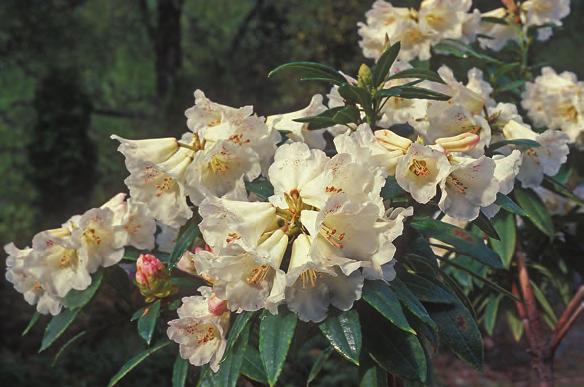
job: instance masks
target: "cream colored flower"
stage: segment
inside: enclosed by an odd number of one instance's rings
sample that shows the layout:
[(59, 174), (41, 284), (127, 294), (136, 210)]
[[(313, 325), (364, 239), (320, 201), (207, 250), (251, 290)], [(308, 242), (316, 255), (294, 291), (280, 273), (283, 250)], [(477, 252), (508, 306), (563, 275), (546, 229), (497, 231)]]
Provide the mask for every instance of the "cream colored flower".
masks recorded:
[[(505, 24), (495, 23), (482, 20), (480, 26), (480, 34), (487, 36), (489, 38), (478, 38), (481, 47), (490, 49), (494, 51), (499, 51), (510, 41), (515, 41), (519, 42), (519, 35), (512, 23)], [(482, 14), (483, 17), (493, 17), (503, 19), (508, 19), (508, 14), (505, 8), (501, 7)]]
[(521, 4), (521, 9), (524, 13), (524, 21), (527, 26), (538, 26), (548, 24), (553, 24), (558, 26), (562, 25), (561, 19), (565, 18), (570, 12), (570, 0), (527, 0)]

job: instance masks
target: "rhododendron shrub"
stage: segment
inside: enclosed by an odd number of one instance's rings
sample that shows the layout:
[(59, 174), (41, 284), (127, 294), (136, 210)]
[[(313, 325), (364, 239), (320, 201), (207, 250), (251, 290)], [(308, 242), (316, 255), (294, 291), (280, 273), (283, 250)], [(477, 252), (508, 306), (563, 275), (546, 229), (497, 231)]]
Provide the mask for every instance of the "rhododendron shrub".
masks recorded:
[[(557, 237), (551, 215), (542, 201), (561, 200), (567, 211), (578, 212), (583, 201), (566, 186), (571, 170), (565, 161), (580, 142), (582, 86), (571, 73), (558, 73), (546, 66), (536, 78), (527, 53), (533, 39), (547, 39), (570, 10), (566, 1), (505, 1), (506, 6), (483, 15), (467, 0), (424, 0), (418, 9), (396, 7), (386, 1), (376, 1), (359, 28), (364, 57), (373, 59), (352, 76), (318, 62), (290, 62), (271, 71), (269, 78), (285, 74), (326, 85), (327, 96), (313, 95), (305, 109), (260, 117), (252, 106), (232, 107), (214, 102), (197, 89), (193, 106), (186, 110), (186, 129), (179, 138), (128, 139), (113, 135), (129, 174), (125, 181), (129, 194), (119, 194), (100, 207), (72, 217), (58, 228), (40, 232), (24, 250), (8, 243), (6, 277), (37, 311), (31, 325), (44, 313), (54, 316), (47, 326), (40, 350), (50, 348), (90, 301), (114, 266), (124, 267), (141, 301), (131, 318), (146, 349), (129, 360), (111, 380), (112, 386), (151, 354), (169, 346), (175, 348), (173, 386), (183, 385), (190, 371), (205, 385), (235, 386), (239, 377), (275, 386), (287, 361), (292, 361), (291, 344), (319, 336), (327, 346), (311, 373), (311, 381), (333, 350), (358, 368), (362, 386), (385, 382), (388, 376), (432, 385), (432, 358), (439, 344), (476, 368), (482, 367), (483, 351), (479, 321), (490, 334), (501, 309), (518, 336), (523, 328), (516, 322), (529, 318), (529, 339), (540, 334), (538, 309), (546, 313), (543, 318), (560, 333), (580, 310), (572, 307), (558, 324), (540, 286), (547, 286), (546, 277), (537, 283), (528, 280), (528, 269), (545, 273), (544, 256), (548, 248), (567, 247), (571, 228), (562, 239)], [(485, 65), (460, 75), (434, 59), (446, 55), (477, 59)], [(486, 50), (516, 50), (517, 62), (505, 63)], [(534, 255), (528, 243), (542, 235), (547, 237), (545, 249)], [(564, 270), (568, 264), (561, 257), (550, 265)], [(563, 295), (573, 291), (564, 284)]]

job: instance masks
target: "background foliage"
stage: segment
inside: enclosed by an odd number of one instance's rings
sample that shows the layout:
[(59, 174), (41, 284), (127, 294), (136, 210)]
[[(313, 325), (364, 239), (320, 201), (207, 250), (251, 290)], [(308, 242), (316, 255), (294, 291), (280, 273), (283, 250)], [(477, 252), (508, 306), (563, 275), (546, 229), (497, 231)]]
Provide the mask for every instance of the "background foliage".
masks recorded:
[[(181, 134), (186, 129), (182, 111), (192, 104), (193, 89), (200, 88), (212, 99), (233, 106), (253, 105), (260, 115), (283, 112), (304, 106), (314, 92), (327, 92), (312, 84), (300, 84), (285, 76), (268, 81), (265, 74), (279, 64), (294, 60), (312, 60), (330, 64), (348, 73), (355, 73), (362, 60), (356, 27), (371, 3), (358, 0), (291, 0), (281, 1), (257, 0), (138, 0), (122, 2), (113, 0), (3, 0), (0, 5), (0, 209), (0, 242), (26, 243), (36, 231), (56, 226), (71, 215), (102, 202), (114, 193), (125, 190), (123, 161), (109, 135), (114, 132), (126, 137), (139, 138)], [(134, 326), (125, 320), (123, 301), (113, 301), (109, 289), (102, 289), (93, 308), (107, 310), (112, 317), (97, 326), (120, 331), (115, 335), (93, 335), (81, 346), (74, 347), (75, 356), (63, 356), (54, 367), (49, 367), (54, 354), (34, 356), (41, 333), (39, 326), (24, 340), (19, 336), (32, 312), (3, 279), (0, 302), (2, 327), (0, 381), (1, 385), (104, 385), (117, 368), (140, 344), (135, 334), (124, 335), (124, 330), (134, 331)], [(584, 58), (581, 54), (584, 34), (580, 21), (584, 15), (584, 1), (573, 1), (571, 15), (565, 20), (563, 29), (551, 40), (533, 47), (536, 61), (550, 64), (559, 71), (570, 69), (584, 80)], [(167, 372), (158, 371), (172, 368), (172, 357), (158, 353), (151, 368), (144, 367), (124, 381), (128, 385), (165, 385)], [(293, 348), (295, 369), (286, 369), (281, 379), (294, 384), (294, 374), (305, 380), (318, 354)], [(357, 377), (348, 367), (340, 372), (327, 369), (317, 381), (319, 385), (353, 385)], [(474, 1), (483, 12), (499, 4), (495, 0)], [(393, 1), (397, 5), (415, 5), (416, 1)], [(433, 58), (431, 64), (443, 63), (445, 58)], [(81, 318), (77, 331), (82, 330), (85, 322)]]

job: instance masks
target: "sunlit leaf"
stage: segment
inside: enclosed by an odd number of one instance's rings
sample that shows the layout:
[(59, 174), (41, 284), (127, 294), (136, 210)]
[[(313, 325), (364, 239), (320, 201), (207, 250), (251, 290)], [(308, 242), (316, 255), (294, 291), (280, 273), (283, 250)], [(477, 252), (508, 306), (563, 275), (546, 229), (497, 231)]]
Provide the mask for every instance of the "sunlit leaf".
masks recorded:
[(365, 282), (362, 293), (362, 298), (370, 305), (395, 326), (404, 331), (409, 333), (416, 334), (409, 324), (403, 311), (398, 297), (388, 284), (380, 280), (372, 281), (370, 280)]
[(400, 41), (392, 45), (382, 53), (374, 67), (372, 73), (372, 78), (373, 86), (377, 87), (383, 83), (391, 67), (398, 55), (401, 47)]
[(501, 236), (499, 240), (491, 238), (490, 237), (489, 242), (494, 251), (501, 257), (504, 267), (508, 269), (515, 252), (516, 240), (516, 228), (515, 217), (512, 213), (505, 211), (500, 211), (492, 220), (493, 227), (497, 230), (497, 234)]
[(39, 351), (40, 353), (52, 345), (65, 331), (71, 324), (75, 319), (81, 309), (63, 309), (61, 313), (53, 317), (47, 326), (45, 330)]
[(359, 356), (361, 349), (362, 341), (361, 328), (357, 311), (353, 309), (336, 315), (330, 313), (325, 321), (319, 324), (320, 330), (337, 352), (350, 361), (357, 365), (359, 364)]
[(515, 199), (519, 205), (526, 213), (529, 220), (542, 232), (551, 238), (555, 233), (553, 222), (550, 214), (545, 205), (537, 194), (533, 190), (516, 187), (514, 191), (514, 195)]
[(337, 71), (333, 68), (319, 63), (313, 62), (299, 61), (297, 62), (292, 62), (281, 65), (269, 72), (268, 77), (269, 78), (282, 73), (289, 73), (297, 76), (301, 80), (321, 80), (340, 85), (347, 80)]
[(152, 354), (169, 345), (171, 341), (164, 341), (160, 343), (141, 352), (137, 354), (125, 363), (121, 368), (110, 380), (108, 384), (108, 387), (114, 386), (132, 370)]
[(102, 282), (103, 276), (103, 270), (98, 270), (92, 277), (92, 281), (89, 287), (81, 291), (73, 289), (68, 292), (66, 296), (63, 300), (64, 305), (70, 309), (81, 308), (87, 304), (93, 297), (99, 288)]
[(161, 300), (157, 300), (151, 304), (147, 305), (144, 309), (141, 315), (138, 320), (137, 327), (138, 332), (140, 336), (145, 340), (149, 346), (153, 336), (160, 313)]
[(295, 314), (290, 312), (283, 314), (273, 315), (265, 310), (261, 315), (260, 322), (259, 352), (270, 386), (275, 385), (282, 370), (293, 337), (297, 322), (297, 318)]

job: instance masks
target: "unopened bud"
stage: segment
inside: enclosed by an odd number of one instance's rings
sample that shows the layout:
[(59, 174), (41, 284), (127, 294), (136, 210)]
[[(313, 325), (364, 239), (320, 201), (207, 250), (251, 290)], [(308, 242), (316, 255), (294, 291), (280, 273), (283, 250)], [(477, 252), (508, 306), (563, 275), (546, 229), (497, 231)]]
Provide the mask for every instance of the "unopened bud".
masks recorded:
[(358, 86), (365, 87), (367, 88), (372, 85), (372, 73), (370, 67), (365, 64), (361, 64), (361, 65), (358, 72)]
[(436, 144), (440, 145), (446, 152), (465, 152), (470, 150), (474, 148), (480, 140), (480, 136), (474, 133), (470, 132), (466, 132), (455, 136), (439, 138), (436, 140)]
[(208, 299), (208, 309), (211, 314), (215, 316), (221, 316), (227, 309), (227, 301), (223, 300), (219, 298), (213, 293)]
[(380, 144), (388, 150), (393, 151), (401, 151), (404, 155), (412, 143), (410, 139), (400, 136), (389, 130), (379, 130), (374, 133), (377, 140)]
[(170, 280), (170, 276), (164, 264), (156, 257), (150, 254), (140, 254), (136, 263), (136, 272), (135, 279), (141, 294), (144, 296), (147, 302), (151, 302), (158, 298), (164, 298), (176, 292), (176, 288), (172, 284)]

